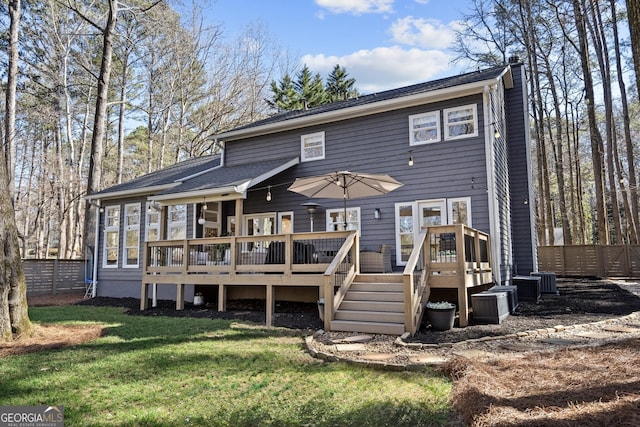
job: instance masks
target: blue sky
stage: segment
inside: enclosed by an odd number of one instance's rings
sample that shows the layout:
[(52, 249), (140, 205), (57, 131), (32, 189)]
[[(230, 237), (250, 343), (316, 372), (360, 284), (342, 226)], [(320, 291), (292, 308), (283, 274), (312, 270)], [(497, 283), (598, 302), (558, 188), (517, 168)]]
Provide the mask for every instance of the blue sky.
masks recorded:
[(394, 88), (456, 74), (466, 71), (464, 65), (451, 63), (454, 56), (447, 48), (454, 42), (454, 31), (463, 12), (468, 12), (470, 0), (211, 0), (206, 16), (210, 24), (221, 24), (224, 36), (231, 39), (237, 37), (249, 25), (260, 21), (279, 43), (313, 71), (325, 77), (337, 63), (346, 68), (350, 76), (355, 78), (360, 92), (367, 93)]

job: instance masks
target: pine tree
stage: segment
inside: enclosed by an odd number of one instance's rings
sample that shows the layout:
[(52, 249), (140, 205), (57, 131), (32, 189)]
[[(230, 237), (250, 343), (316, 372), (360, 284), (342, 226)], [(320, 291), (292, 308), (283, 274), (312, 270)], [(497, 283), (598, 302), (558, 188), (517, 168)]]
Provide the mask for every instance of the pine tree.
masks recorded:
[(358, 96), (358, 92), (355, 88), (355, 78), (349, 78), (346, 69), (338, 64), (336, 64), (327, 79), (325, 90), (329, 99), (329, 102), (334, 102), (348, 99), (352, 97)]

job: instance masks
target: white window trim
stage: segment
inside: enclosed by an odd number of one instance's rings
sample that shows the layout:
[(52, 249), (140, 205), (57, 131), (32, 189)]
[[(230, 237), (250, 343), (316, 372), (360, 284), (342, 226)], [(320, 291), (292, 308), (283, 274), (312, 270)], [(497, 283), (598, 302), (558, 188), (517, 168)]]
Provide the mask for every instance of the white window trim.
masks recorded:
[[(301, 162), (306, 162), (310, 161), (321, 160), (325, 158), (326, 147), (325, 146), (325, 133), (323, 130), (322, 132), (318, 132), (310, 134), (306, 134), (301, 136)], [(322, 146), (322, 155), (314, 157), (308, 157), (304, 154), (306, 153), (305, 148), (305, 139), (313, 139), (315, 138), (320, 138)]]
[[(138, 268), (140, 264), (140, 224), (142, 212), (141, 211), (141, 203), (133, 203), (131, 204), (124, 204), (124, 210), (123, 239), (122, 258), (123, 262), (122, 263), (123, 268)], [(130, 249), (127, 245), (127, 232), (132, 230), (137, 230), (138, 237), (137, 242), (136, 248), (138, 252), (137, 261), (135, 264), (128, 264), (127, 249)], [(137, 207), (139, 212), (138, 217), (138, 223), (132, 225), (128, 223), (128, 219), (127, 210), (131, 207)]]
[(405, 266), (409, 260), (403, 262), (402, 257), (402, 243), (400, 233), (400, 207), (410, 206), (412, 210), (413, 230), (413, 240), (415, 245), (415, 240), (418, 234), (416, 231), (416, 206), (417, 206), (415, 202), (402, 202), (398, 203), (395, 203), (395, 232), (396, 260), (396, 266)]
[[(478, 123), (477, 104), (471, 104), (467, 105), (457, 107), (445, 109), (443, 110), (444, 132), (444, 140), (454, 140), (474, 137), (478, 137)], [(467, 134), (455, 136), (449, 136), (449, 128), (450, 124), (447, 120), (448, 113), (454, 111), (469, 109), (471, 107), (473, 114), (473, 120), (474, 132), (470, 134)]]
[[(409, 130), (410, 146), (429, 144), (433, 143), (440, 142), (442, 138), (441, 133), (440, 114), (440, 110), (434, 111), (412, 115), (409, 116)], [(413, 126), (413, 119), (431, 115), (436, 115), (436, 124), (435, 128), (437, 134), (435, 139), (423, 141), (416, 141), (414, 137), (414, 133), (415, 129)], [(426, 130), (433, 129), (432, 127), (428, 127)]]
[(291, 233), (294, 233), (294, 212), (292, 211), (286, 211), (282, 212), (278, 212), (277, 217), (277, 228), (276, 233), (279, 234), (285, 234), (282, 230), (282, 218), (285, 216), (290, 216), (291, 220)]
[[(161, 238), (160, 233), (160, 226), (162, 211), (155, 209), (153, 202), (147, 202), (145, 210), (145, 241), (149, 241), (149, 231), (153, 229), (157, 230), (158, 241)], [(158, 219), (158, 222), (152, 224), (150, 221), (150, 215), (157, 215)]]
[[(121, 205), (112, 205), (110, 206), (105, 206), (104, 222), (103, 237), (103, 268), (118, 268), (119, 264), (120, 250), (119, 243), (120, 245), (120, 232), (121, 210)], [(108, 241), (107, 236), (111, 232), (117, 232), (117, 242), (116, 253), (117, 257), (115, 265), (110, 265), (107, 263), (108, 255), (108, 251), (109, 247), (107, 245)], [(113, 210), (117, 210), (117, 225), (113, 226), (108, 225), (109, 211)]]
[(465, 226), (472, 227), (472, 218), (471, 201), (471, 197), (462, 197), (458, 198), (453, 198), (447, 199), (447, 212), (448, 218), (453, 219), (453, 203), (458, 202), (466, 202), (467, 208), (468, 222)]
[[(338, 208), (336, 209), (327, 209), (325, 214), (326, 222), (326, 226), (325, 230), (332, 231), (332, 227), (334, 223), (331, 219), (331, 213), (340, 213), (344, 214), (344, 208)], [(358, 220), (356, 226), (356, 230), (361, 230), (361, 223), (362, 219), (361, 216), (360, 207), (347, 207), (347, 217), (351, 210), (357, 212)], [(351, 231), (348, 228), (348, 222), (346, 231)], [(343, 231), (345, 230), (340, 230)]]
[(443, 225), (450, 225), (449, 218), (452, 218), (452, 204), (457, 201), (463, 201), (467, 202), (469, 224), (466, 225), (470, 227), (472, 226), (471, 220), (472, 212), (471, 197), (448, 198), (438, 199), (420, 200), (395, 203), (395, 228), (394, 232), (395, 236), (396, 258), (396, 266), (403, 266), (407, 264), (407, 262), (401, 260), (401, 242), (399, 230), (400, 230), (400, 219), (399, 210), (401, 206), (411, 206), (413, 215), (414, 241), (417, 239), (422, 229), (422, 225), (420, 217), (421, 213), (419, 209), (420, 204), (429, 203), (443, 203), (445, 207), (446, 211), (443, 211), (442, 214), (448, 216), (443, 218)]

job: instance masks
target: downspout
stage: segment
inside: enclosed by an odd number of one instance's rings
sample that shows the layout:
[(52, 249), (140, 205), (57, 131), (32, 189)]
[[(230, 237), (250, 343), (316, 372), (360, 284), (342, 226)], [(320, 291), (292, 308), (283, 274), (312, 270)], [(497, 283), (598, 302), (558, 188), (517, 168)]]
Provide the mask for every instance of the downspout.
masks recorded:
[(502, 279), (500, 265), (500, 253), (499, 222), (497, 216), (498, 209), (497, 206), (497, 196), (495, 186), (495, 162), (492, 137), (494, 133), (490, 131), (491, 118), (490, 113), (491, 108), (490, 101), (490, 87), (485, 85), (483, 91), (483, 112), (484, 128), (486, 157), (487, 184), (487, 189), (489, 221), (489, 233), (491, 237), (491, 266), (495, 282), (501, 284)]
[(95, 232), (94, 243), (93, 260), (92, 283), (92, 292), (91, 297), (95, 298), (97, 294), (97, 284), (98, 268), (99, 234), (100, 214), (102, 209), (100, 199), (98, 199), (96, 204), (94, 205), (96, 210)]
[(218, 138), (214, 138), (214, 148), (215, 146), (219, 147), (220, 153), (220, 166), (224, 167), (225, 161), (225, 146), (224, 142), (218, 140)]

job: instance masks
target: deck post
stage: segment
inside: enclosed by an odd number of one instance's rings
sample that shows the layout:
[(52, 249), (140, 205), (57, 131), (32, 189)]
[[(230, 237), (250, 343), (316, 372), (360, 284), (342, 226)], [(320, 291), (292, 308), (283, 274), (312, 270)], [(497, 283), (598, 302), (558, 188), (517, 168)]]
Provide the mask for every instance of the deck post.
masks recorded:
[(458, 294), (459, 314), (459, 325), (464, 328), (468, 323), (468, 305), (466, 271), (466, 265), (465, 240), (464, 225), (462, 224), (455, 225), (457, 268)]
[(459, 327), (466, 327), (468, 324), (469, 311), (468, 304), (468, 295), (466, 286), (462, 285), (463, 286), (458, 286), (458, 301), (460, 306), (459, 309)]
[(220, 282), (218, 290), (218, 312), (222, 312), (226, 311), (226, 288), (224, 284)]
[(273, 315), (275, 307), (273, 292), (273, 286), (269, 283), (266, 287), (266, 304), (265, 308), (266, 316), (266, 326), (269, 328), (273, 326)]
[(182, 283), (180, 283), (176, 285), (177, 290), (176, 301), (176, 310), (183, 310), (184, 308), (184, 286), (186, 286)]
[(148, 307), (148, 284), (143, 281), (141, 285), (141, 295), (140, 306), (140, 310), (146, 310)]

